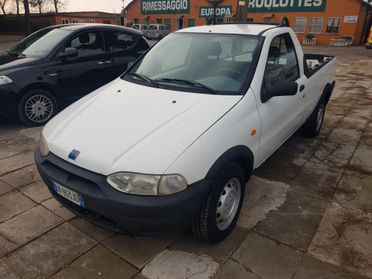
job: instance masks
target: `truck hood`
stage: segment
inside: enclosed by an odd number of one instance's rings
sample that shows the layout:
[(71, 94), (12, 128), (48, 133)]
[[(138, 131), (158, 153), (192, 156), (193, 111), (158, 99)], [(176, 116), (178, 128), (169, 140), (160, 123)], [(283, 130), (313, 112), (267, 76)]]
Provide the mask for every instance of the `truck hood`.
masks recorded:
[[(175, 159), (239, 101), (242, 96), (226, 96), (181, 92), (143, 86), (117, 79), (77, 102), (56, 116), (53, 120), (48, 123), (43, 132), (51, 152), (60, 157), (76, 165), (94, 172), (106, 175), (121, 171), (157, 174), (162, 174)], [(67, 157), (73, 149), (81, 152), (75, 161)]]

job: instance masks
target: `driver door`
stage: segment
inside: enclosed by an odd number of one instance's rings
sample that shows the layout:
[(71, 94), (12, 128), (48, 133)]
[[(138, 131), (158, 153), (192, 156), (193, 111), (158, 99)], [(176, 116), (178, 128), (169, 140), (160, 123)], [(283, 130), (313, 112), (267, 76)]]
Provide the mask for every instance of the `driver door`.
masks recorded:
[[(273, 97), (266, 101), (261, 100), (258, 106), (259, 113), (261, 117), (260, 163), (261, 163), (275, 151), (281, 144), (287, 140), (298, 127), (302, 120), (301, 97), (298, 91), (296, 95), (288, 96), (281, 96)], [(266, 89), (274, 86), (278, 81), (283, 80), (294, 81), (298, 82), (300, 78), (300, 72), (296, 54), (293, 42), (289, 34), (285, 33), (274, 38), (270, 43), (269, 53), (262, 83), (261, 96)]]

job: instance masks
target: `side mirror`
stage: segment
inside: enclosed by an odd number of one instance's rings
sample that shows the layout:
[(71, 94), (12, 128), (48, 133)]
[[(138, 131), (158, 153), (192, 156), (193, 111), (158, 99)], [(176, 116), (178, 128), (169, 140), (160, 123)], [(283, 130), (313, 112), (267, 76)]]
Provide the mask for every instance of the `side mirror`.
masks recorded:
[(298, 91), (298, 85), (295, 81), (281, 80), (283, 81), (279, 81), (272, 86), (268, 88), (264, 87), (262, 91), (261, 97), (261, 101), (264, 103), (271, 99), (272, 97), (283, 96), (289, 96), (296, 95)]
[(61, 53), (56, 56), (59, 58), (70, 58), (78, 56), (78, 50), (76, 48), (70, 47), (66, 47), (68, 48), (65, 48), (64, 52)]
[(127, 65), (127, 70), (129, 70), (134, 64), (134, 62), (129, 62)]

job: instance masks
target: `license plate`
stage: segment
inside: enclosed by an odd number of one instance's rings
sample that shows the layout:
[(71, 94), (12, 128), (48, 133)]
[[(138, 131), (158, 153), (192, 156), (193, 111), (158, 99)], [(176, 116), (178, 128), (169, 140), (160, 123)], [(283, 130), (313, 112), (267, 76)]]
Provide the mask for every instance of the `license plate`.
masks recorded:
[(53, 188), (56, 193), (70, 201), (74, 203), (83, 208), (85, 208), (84, 200), (83, 199), (81, 194), (71, 190), (64, 186), (54, 181), (53, 182)]

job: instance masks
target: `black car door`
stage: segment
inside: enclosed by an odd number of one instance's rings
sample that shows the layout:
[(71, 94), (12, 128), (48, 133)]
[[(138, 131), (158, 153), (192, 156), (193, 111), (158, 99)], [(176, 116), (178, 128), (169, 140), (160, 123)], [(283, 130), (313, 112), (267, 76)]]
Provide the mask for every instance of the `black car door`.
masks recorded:
[(105, 40), (107, 43), (107, 48), (110, 53), (110, 56), (112, 59), (113, 64), (109, 67), (110, 74), (115, 78), (119, 76), (126, 70), (129, 63), (133, 62), (149, 48), (148, 44), (141, 36), (124, 31), (118, 30), (109, 30), (104, 32), (105, 36)]
[(100, 30), (92, 30), (88, 31), (84, 31), (75, 35), (61, 48), (60, 53), (61, 53), (67, 48), (73, 48), (77, 49), (78, 53), (75, 57), (61, 58), (57, 55), (50, 67), (46, 71), (46, 75), (50, 78), (55, 80), (55, 83), (58, 89), (58, 99), (63, 104), (68, 104), (85, 95), (91, 92), (110, 81), (110, 76), (106, 70), (111, 66), (112, 61), (108, 52), (106, 52), (103, 34)]

